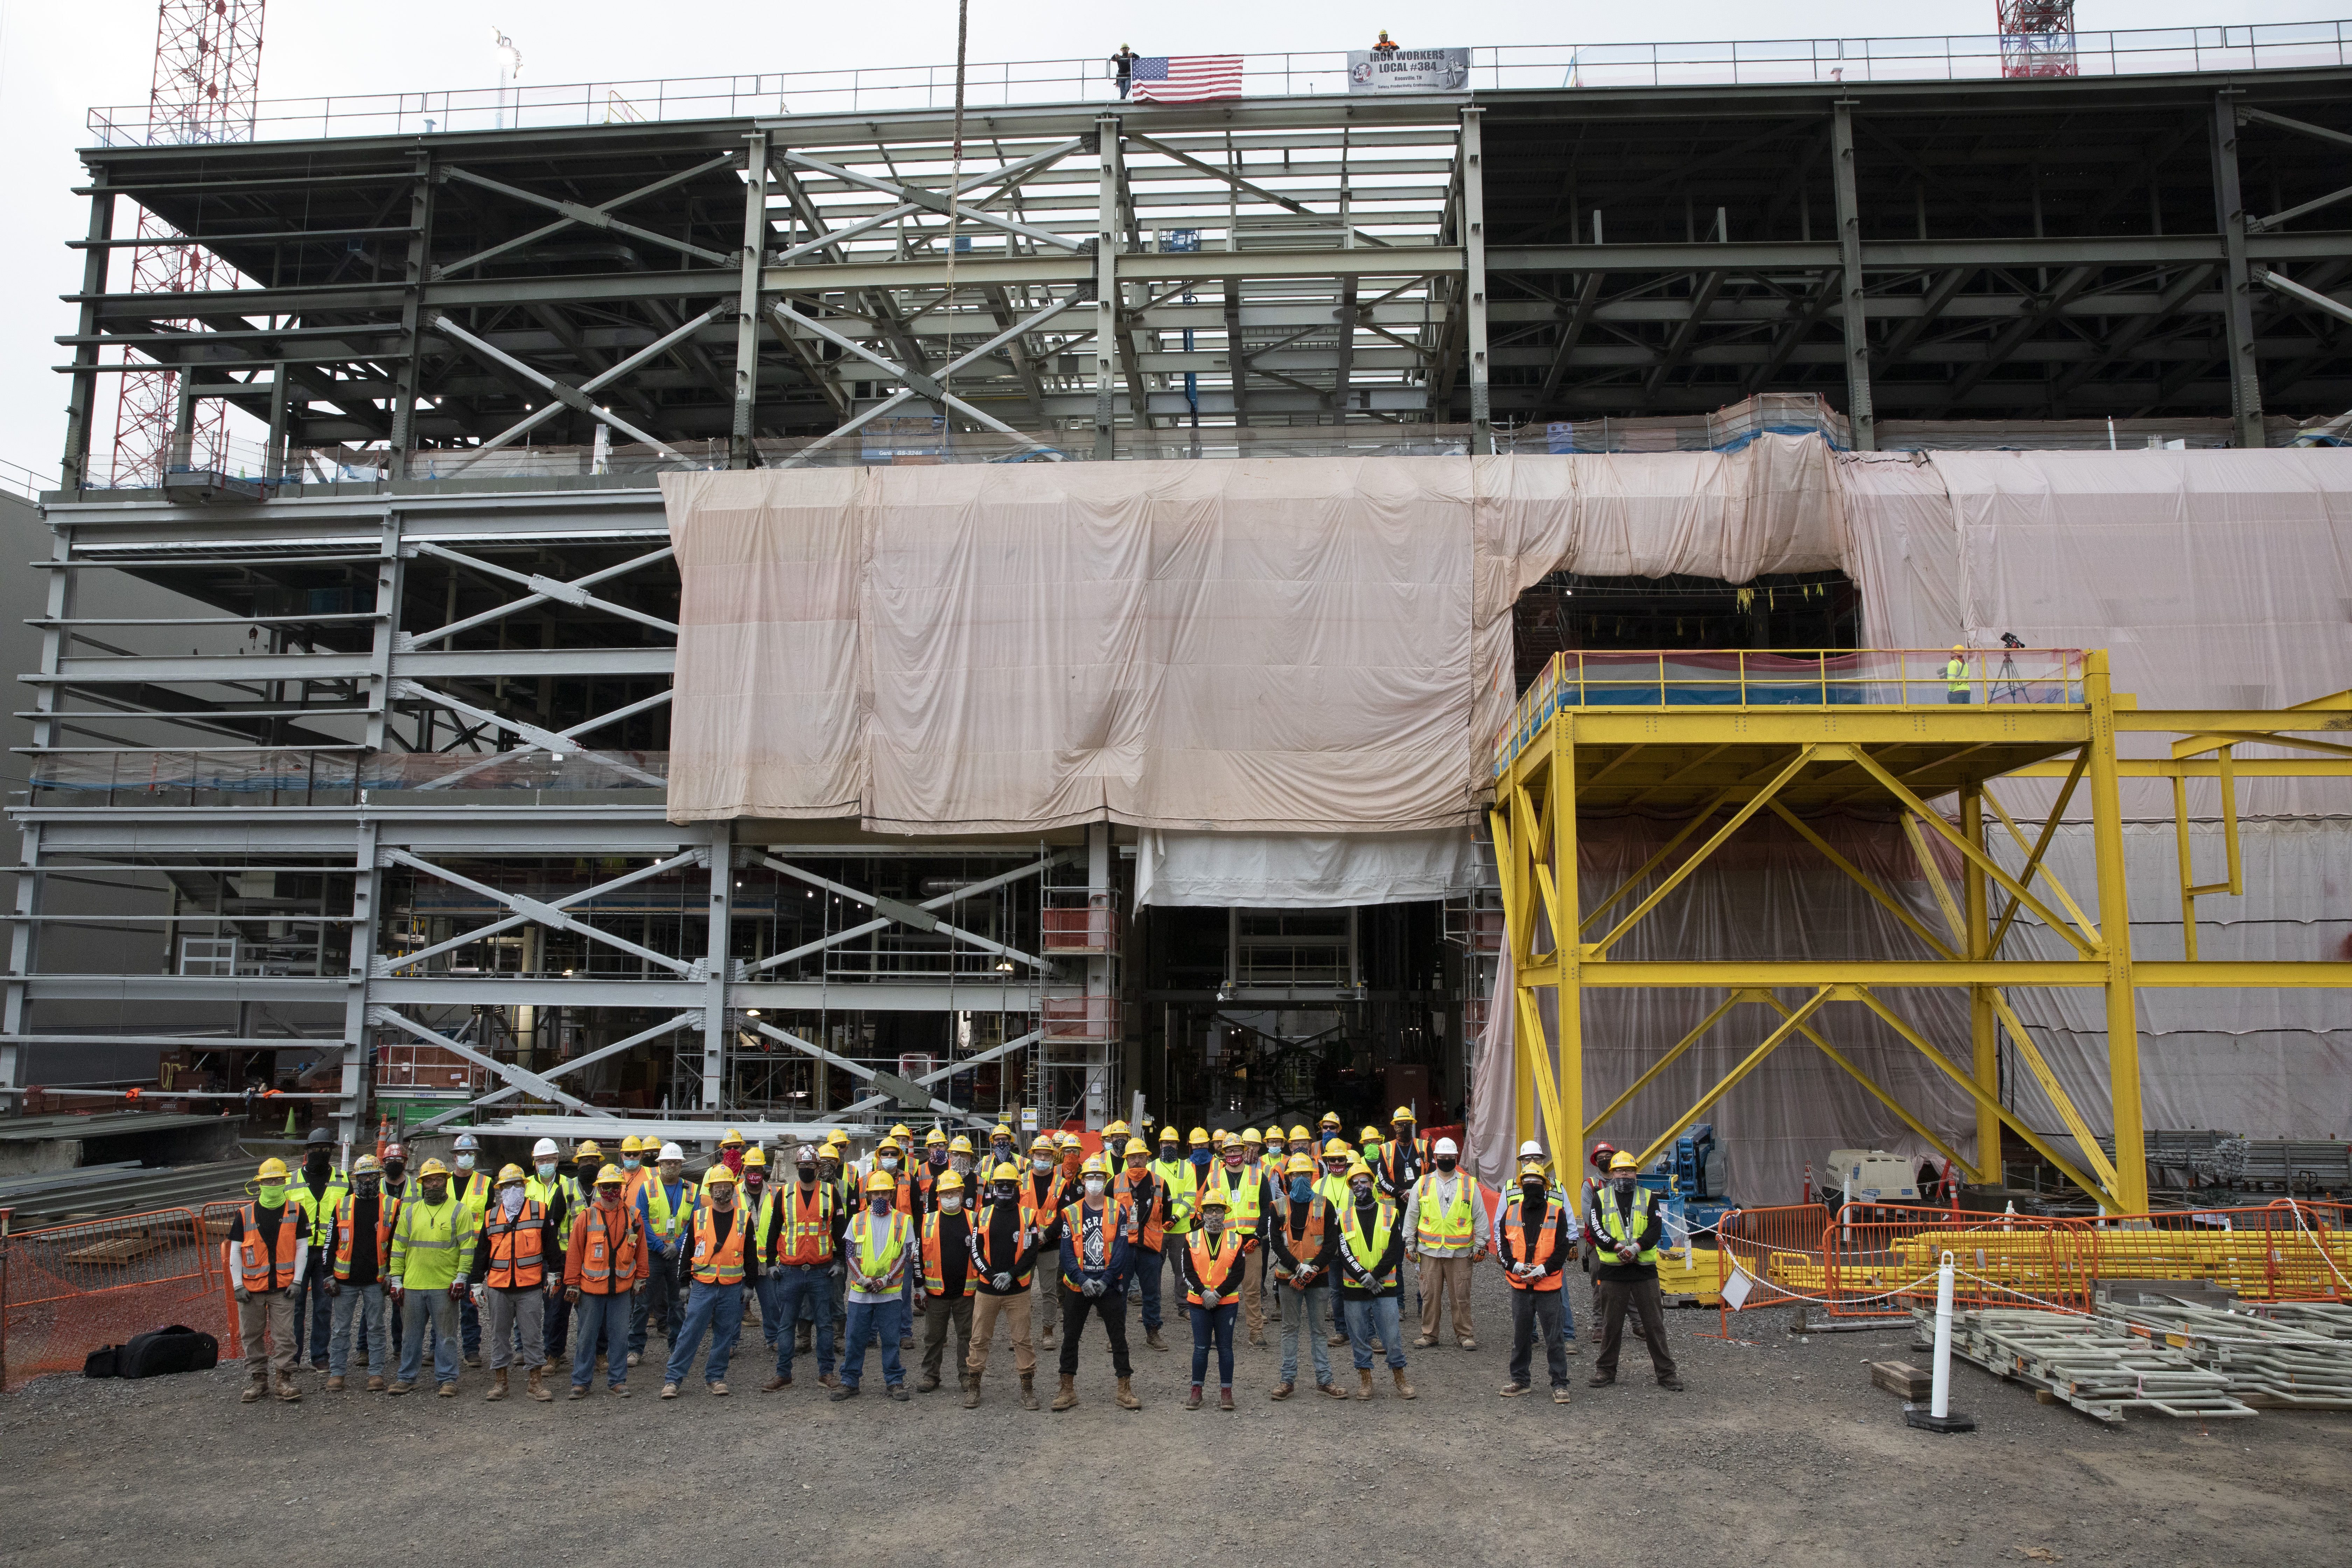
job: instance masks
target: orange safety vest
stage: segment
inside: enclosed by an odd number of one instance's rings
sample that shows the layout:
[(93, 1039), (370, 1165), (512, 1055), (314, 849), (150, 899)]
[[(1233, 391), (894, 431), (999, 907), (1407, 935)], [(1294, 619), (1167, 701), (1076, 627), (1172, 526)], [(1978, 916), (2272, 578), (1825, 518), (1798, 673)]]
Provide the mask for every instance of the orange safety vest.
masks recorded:
[(505, 1217), (503, 1207), (495, 1202), (486, 1212), (484, 1230), (489, 1247), (488, 1266), (485, 1282), (494, 1289), (524, 1289), (541, 1286), (545, 1278), (541, 1230), (546, 1215), (545, 1206), (528, 1196), (511, 1222)]
[(785, 1226), (774, 1260), (778, 1264), (805, 1266), (830, 1264), (834, 1255), (832, 1221), (835, 1214), (832, 1188), (823, 1181), (814, 1184), (810, 1198), (803, 1199), (797, 1180), (784, 1190)]
[(244, 1239), (242, 1249), (242, 1276), (244, 1288), (253, 1294), (285, 1289), (294, 1284), (299, 1250), (310, 1227), (303, 1222), (299, 1206), (289, 1202), (281, 1211), (274, 1260), (262, 1247), (257, 1219), (258, 1204), (247, 1204), (243, 1208)]
[[(928, 1214), (922, 1224), (920, 1247), (923, 1288), (928, 1294), (943, 1296), (946, 1292), (944, 1264), (941, 1249), (940, 1230), (941, 1213), (936, 1209)], [(967, 1266), (958, 1299), (972, 1294), (975, 1276), (973, 1269)], [(971, 1219), (970, 1213), (966, 1211), (965, 1217), (969, 1226)]]
[(1118, 1198), (1133, 1206), (1133, 1178), (1139, 1174), (1156, 1182), (1154, 1199), (1148, 1213), (1142, 1214), (1139, 1243), (1146, 1248), (1158, 1251), (1163, 1248), (1164, 1237), (1165, 1184), (1159, 1182), (1148, 1166), (1141, 1173), (1127, 1168), (1119, 1173), (1114, 1190)]
[[(1222, 1235), (1213, 1257), (1205, 1231), (1194, 1231), (1188, 1238), (1187, 1245), (1194, 1277), (1207, 1284), (1223, 1301), (1237, 1300), (1239, 1290), (1229, 1291), (1226, 1288), (1241, 1269), (1245, 1250), (1237, 1237), (1229, 1241)], [(1190, 1305), (1205, 1305), (1199, 1288), (1187, 1280), (1187, 1300)]]
[[(1275, 1217), (1285, 1245), (1300, 1263), (1309, 1263), (1321, 1256), (1329, 1214), (1329, 1205), (1319, 1189), (1309, 1200), (1304, 1235), (1293, 1238), (1290, 1230), (1290, 1212), (1293, 1201), (1286, 1192), (1277, 1194), (1275, 1205)], [(1283, 1270), (1279, 1276), (1286, 1284), (1289, 1282), (1290, 1273)]]
[[(1114, 1231), (1124, 1234), (1130, 1244), (1136, 1240), (1137, 1233), (1132, 1205), (1118, 1194), (1107, 1194), (1105, 1197), (1102, 1268), (1108, 1268), (1114, 1238)], [(1083, 1219), (1086, 1200), (1082, 1197), (1061, 1211), (1061, 1221), (1082, 1271), (1088, 1268), (1084, 1253), (1084, 1233)], [(1063, 1283), (1066, 1289), (1075, 1289), (1066, 1274)]]
[[(575, 1220), (567, 1256), (580, 1259), (581, 1289), (589, 1294), (618, 1294), (629, 1291), (644, 1271), (644, 1239), (634, 1210), (607, 1207), (601, 1199), (591, 1202)], [(621, 1217), (618, 1234), (614, 1233), (608, 1213), (617, 1213)]]
[(698, 1205), (693, 1225), (694, 1246), (690, 1262), (691, 1277), (699, 1283), (720, 1286), (740, 1284), (744, 1274), (743, 1262), (745, 1237), (752, 1217), (739, 1201), (724, 1243), (718, 1241), (713, 1212), (707, 1205)]
[(1024, 1185), (1024, 1200), (1040, 1214), (1059, 1215), (1064, 1206), (1064, 1200), (1071, 1184), (1056, 1167), (1046, 1173), (1045, 1188), (1041, 1191), (1036, 1186), (1038, 1173), (1034, 1169), (1028, 1173)]
[[(352, 1258), (352, 1240), (355, 1219), (355, 1195), (347, 1192), (338, 1208), (335, 1221), (337, 1239), (333, 1263), (334, 1277), (340, 1281), (349, 1281)], [(375, 1226), (376, 1266), (380, 1280), (388, 1272), (391, 1241), (399, 1206), (399, 1199), (379, 1193), (376, 1197), (378, 1215)]]
[[(991, 1219), (995, 1203), (979, 1209), (972, 1218), (975, 1256), (980, 1274), (988, 1275), (1007, 1271), (1011, 1259), (995, 1259), (989, 1253)], [(1019, 1229), (1014, 1243), (1016, 1255), (1037, 1227), (1038, 1211), (1024, 1198), (1018, 1201)], [(1028, 1289), (1034, 1274), (1034, 1256), (1030, 1267), (1014, 1276), (1016, 1289)]]
[[(1549, 1206), (1542, 1225), (1531, 1233), (1524, 1221), (1524, 1194), (1516, 1194), (1508, 1200), (1499, 1234), (1504, 1241), (1503, 1260), (1506, 1264), (1528, 1263), (1549, 1266), (1554, 1248), (1547, 1243), (1540, 1257), (1536, 1251), (1541, 1238), (1556, 1238), (1559, 1207), (1556, 1198)], [(1514, 1289), (1552, 1292), (1561, 1289), (1563, 1275), (1550, 1272), (1529, 1283), (1506, 1268), (1506, 1280)], [(1510, 1245), (1515, 1232), (1518, 1240), (1516, 1249)]]
[[(641, 1165), (639, 1169), (633, 1171), (625, 1171), (622, 1195), (625, 1205), (634, 1208), (646, 1184), (656, 1173), (652, 1167)], [(593, 1189), (593, 1173), (590, 1185)]]

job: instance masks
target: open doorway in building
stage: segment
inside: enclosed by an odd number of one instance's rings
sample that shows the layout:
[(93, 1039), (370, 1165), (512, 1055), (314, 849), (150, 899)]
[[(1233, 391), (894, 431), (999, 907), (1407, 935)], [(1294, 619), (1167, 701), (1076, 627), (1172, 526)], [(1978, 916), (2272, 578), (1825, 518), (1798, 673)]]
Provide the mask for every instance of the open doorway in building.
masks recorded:
[(1551, 574), (1521, 595), (1515, 608), (1516, 685), (1523, 692), (1557, 652), (1582, 650), (1749, 649), (1799, 657), (1827, 651), (1849, 651), (1859, 646), (1859, 591), (1844, 574), (1834, 571), (1766, 574), (1744, 584), (1678, 574), (1657, 578), (1595, 576), (1563, 571)]

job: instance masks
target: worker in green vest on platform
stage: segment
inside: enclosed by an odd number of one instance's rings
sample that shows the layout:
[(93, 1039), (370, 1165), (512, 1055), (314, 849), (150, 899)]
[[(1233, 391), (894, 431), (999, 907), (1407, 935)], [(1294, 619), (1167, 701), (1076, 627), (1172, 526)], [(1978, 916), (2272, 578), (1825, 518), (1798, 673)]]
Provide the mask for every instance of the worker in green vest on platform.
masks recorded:
[(1948, 684), (1948, 704), (1965, 705), (1970, 703), (1970, 688), (1968, 677), (1964, 645), (1954, 645), (1945, 672)]

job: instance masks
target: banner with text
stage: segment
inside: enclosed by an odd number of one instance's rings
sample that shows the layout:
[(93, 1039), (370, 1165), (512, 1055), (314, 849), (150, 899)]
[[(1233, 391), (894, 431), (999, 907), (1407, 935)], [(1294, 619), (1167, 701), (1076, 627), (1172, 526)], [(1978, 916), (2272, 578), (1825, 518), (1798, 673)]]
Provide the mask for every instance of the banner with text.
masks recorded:
[(1349, 53), (1349, 89), (1351, 93), (1454, 91), (1465, 90), (1469, 85), (1470, 52), (1465, 47), (1381, 51), (1353, 51)]

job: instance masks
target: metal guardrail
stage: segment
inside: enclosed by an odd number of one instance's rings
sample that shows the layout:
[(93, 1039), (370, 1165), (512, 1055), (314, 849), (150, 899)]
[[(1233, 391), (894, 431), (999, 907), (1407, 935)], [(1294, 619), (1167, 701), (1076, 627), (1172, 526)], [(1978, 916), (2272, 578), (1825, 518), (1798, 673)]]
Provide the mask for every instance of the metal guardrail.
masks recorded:
[[(267, 100), (236, 140), (438, 133), (747, 116), (936, 110), (952, 106), (953, 65), (930, 65)], [(1467, 90), (1983, 79), (2003, 77), (2019, 41), (1993, 35), (1472, 47)], [(2110, 76), (2343, 66), (2352, 43), (2352, 20), (2077, 32), (2070, 43), (2037, 37), (2036, 74)], [(1117, 101), (1102, 57), (980, 63), (966, 68), (968, 107)], [(1244, 97), (1349, 93), (1347, 50), (1244, 55)], [(159, 139), (149, 104), (91, 108), (85, 122), (98, 146), (143, 145)]]

